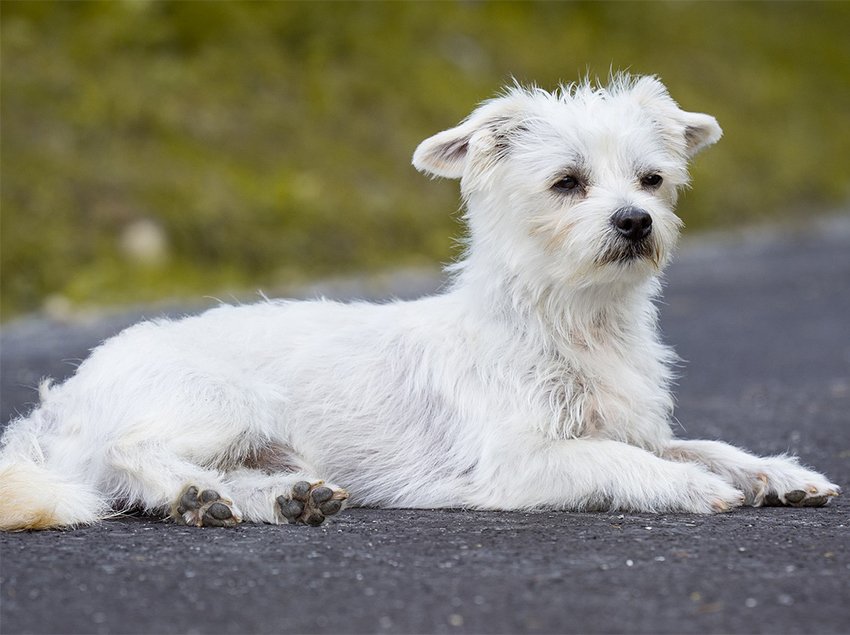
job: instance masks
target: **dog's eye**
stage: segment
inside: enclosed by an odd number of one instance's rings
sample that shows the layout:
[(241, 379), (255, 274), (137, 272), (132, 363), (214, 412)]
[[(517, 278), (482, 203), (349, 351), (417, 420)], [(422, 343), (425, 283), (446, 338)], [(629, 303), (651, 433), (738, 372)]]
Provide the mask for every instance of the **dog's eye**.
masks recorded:
[(579, 181), (575, 177), (571, 176), (566, 176), (561, 179), (554, 184), (553, 188), (557, 190), (566, 191), (573, 190), (579, 187), (580, 185)]
[(649, 187), (658, 187), (663, 181), (662, 177), (658, 174), (651, 174), (644, 176), (641, 180), (642, 185)]

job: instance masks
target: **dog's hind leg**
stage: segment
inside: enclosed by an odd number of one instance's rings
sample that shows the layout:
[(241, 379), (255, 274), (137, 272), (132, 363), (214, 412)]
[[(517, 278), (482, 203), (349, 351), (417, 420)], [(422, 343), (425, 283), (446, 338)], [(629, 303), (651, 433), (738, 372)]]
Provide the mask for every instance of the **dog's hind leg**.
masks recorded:
[(129, 507), (140, 507), (147, 511), (171, 516), (178, 523), (193, 526), (232, 526), (242, 521), (242, 512), (234, 503), (218, 471), (202, 467), (188, 461), (157, 444), (149, 443), (115, 446), (108, 453), (111, 484), (115, 498), (126, 501)]
[(244, 468), (227, 473), (224, 483), (243, 512), (245, 520), (275, 524), (286, 523), (294, 524), (321, 525), (327, 517), (337, 514), (344, 508), (348, 495), (344, 490), (330, 483), (326, 483), (312, 475), (305, 472), (281, 473), (269, 474), (260, 470)]
[(744, 492), (746, 496), (746, 504), (754, 506), (781, 506), (812, 507), (825, 505), (840, 492), (840, 488), (818, 473), (801, 466), (796, 458), (787, 456), (759, 457), (723, 442), (699, 440), (674, 440), (664, 449), (662, 456), (669, 459), (701, 464)]

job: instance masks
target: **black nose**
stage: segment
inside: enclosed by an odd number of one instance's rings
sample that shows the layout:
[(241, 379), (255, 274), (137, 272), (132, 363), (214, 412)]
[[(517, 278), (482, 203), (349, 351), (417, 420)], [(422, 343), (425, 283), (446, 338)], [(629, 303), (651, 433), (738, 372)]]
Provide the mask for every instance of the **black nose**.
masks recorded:
[(612, 215), (611, 220), (613, 225), (620, 234), (629, 240), (636, 242), (646, 237), (651, 233), (652, 225), (652, 218), (650, 214), (641, 209), (633, 207), (627, 207), (619, 210)]

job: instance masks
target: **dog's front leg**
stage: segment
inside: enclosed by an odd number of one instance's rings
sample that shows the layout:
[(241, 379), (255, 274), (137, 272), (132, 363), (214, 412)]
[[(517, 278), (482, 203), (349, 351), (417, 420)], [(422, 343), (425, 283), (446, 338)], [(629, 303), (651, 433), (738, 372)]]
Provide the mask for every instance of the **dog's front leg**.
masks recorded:
[(699, 463), (743, 491), (746, 496), (746, 504), (757, 506), (768, 505), (823, 506), (841, 490), (823, 475), (800, 466), (796, 457), (781, 456), (769, 457), (759, 457), (722, 442), (697, 440), (674, 440), (662, 451), (662, 456), (672, 460)]
[(652, 512), (680, 512), (711, 513), (727, 510), (743, 503), (744, 497), (741, 492), (718, 476), (693, 463), (668, 461), (640, 448), (612, 440), (577, 439), (558, 441), (533, 441), (527, 445), (517, 443), (493, 454), (491, 468), (479, 471), (478, 476), (488, 481), (479, 488), (479, 494), (471, 494), (469, 500), (477, 507), (507, 509), (555, 508), (581, 510), (622, 510)]

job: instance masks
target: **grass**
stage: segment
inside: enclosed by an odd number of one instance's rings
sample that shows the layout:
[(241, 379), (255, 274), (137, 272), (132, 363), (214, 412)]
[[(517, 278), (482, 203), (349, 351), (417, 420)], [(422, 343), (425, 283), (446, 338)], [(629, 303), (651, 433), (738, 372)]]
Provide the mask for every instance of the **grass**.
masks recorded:
[(450, 261), (456, 252), (458, 185), (448, 181), (429, 181), (410, 167), (411, 153), (420, 140), (455, 123), (512, 78), (550, 88), (586, 74), (606, 76), (610, 68), (658, 74), (684, 108), (713, 113), (724, 127), (725, 139), (694, 163), (695, 189), (684, 197), (679, 210), (691, 230), (809, 214), (850, 200), (850, 37), (850, 2), (683, 3), (349, 2), (4, 2), (0, 3), (0, 44), (2, 48), (0, 230), (0, 314), (4, 319), (40, 309), (58, 297), (74, 305), (108, 305), (284, 285), (311, 277)]

